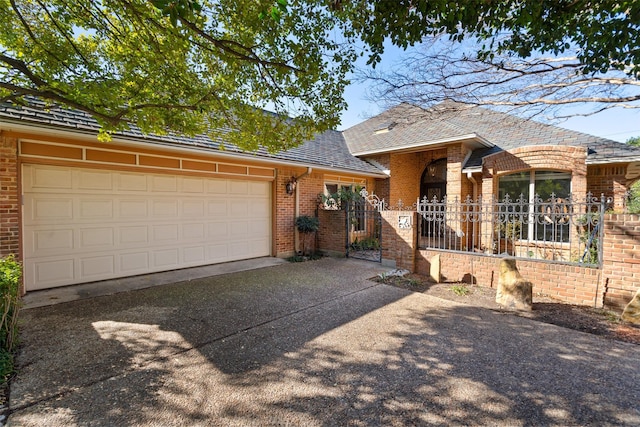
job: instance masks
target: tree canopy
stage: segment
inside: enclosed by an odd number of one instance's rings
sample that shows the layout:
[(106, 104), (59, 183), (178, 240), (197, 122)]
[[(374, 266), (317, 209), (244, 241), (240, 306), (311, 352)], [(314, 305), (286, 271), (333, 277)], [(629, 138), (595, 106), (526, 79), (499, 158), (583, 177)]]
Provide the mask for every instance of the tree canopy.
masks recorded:
[[(462, 41), (473, 40), (478, 44), (461, 55), (450, 55), (442, 48), (426, 56), (436, 74), (401, 74), (399, 80), (387, 75), (369, 75), (381, 82), (379, 95), (403, 102), (410, 95), (423, 104), (449, 98), (470, 103), (524, 105), (589, 101), (609, 105), (628, 105), (640, 99), (640, 2), (632, 0), (393, 0), (106, 0), (85, 2), (69, 0), (0, 0), (0, 101), (27, 102), (29, 95), (90, 113), (101, 123), (105, 140), (109, 133), (127, 126), (137, 126), (144, 132), (194, 134), (208, 132), (213, 136), (251, 151), (261, 145), (273, 151), (291, 147), (319, 132), (335, 127), (346, 104), (342, 94), (359, 52), (355, 46), (360, 40), (373, 66), (379, 63), (387, 39), (403, 49), (430, 40), (448, 39), (453, 53)], [(410, 71), (426, 69), (423, 61), (405, 64)], [(461, 79), (480, 75), (486, 76), (478, 82)], [(499, 92), (494, 84), (496, 80), (506, 85)], [(534, 88), (523, 98), (523, 88)]]
[(588, 102), (594, 112), (615, 106), (640, 108), (640, 2), (611, 0), (508, 0), (504, 1), (458, 0), (400, 0), (392, 2), (361, 2), (360, 18), (355, 22), (372, 51), (371, 64), (379, 63), (386, 39), (401, 47), (420, 45), (391, 71), (368, 71), (364, 77), (376, 81), (371, 98), (391, 103), (410, 102), (423, 105), (447, 99), (469, 104), (533, 108), (534, 113), (556, 106)]
[(113, 0), (91, 1), (56, 0), (0, 0), (0, 100), (23, 103), (31, 96), (87, 112), (96, 118), (104, 130), (102, 137), (108, 140), (109, 133), (130, 125), (138, 126), (145, 133), (163, 133), (169, 131), (191, 135), (201, 133), (224, 134), (224, 141), (251, 150), (261, 145), (276, 150), (296, 145), (313, 134), (335, 127), (345, 106), (342, 94), (355, 53), (351, 44), (340, 42), (349, 39), (349, 29), (322, 1), (289, 2), (282, 0)]

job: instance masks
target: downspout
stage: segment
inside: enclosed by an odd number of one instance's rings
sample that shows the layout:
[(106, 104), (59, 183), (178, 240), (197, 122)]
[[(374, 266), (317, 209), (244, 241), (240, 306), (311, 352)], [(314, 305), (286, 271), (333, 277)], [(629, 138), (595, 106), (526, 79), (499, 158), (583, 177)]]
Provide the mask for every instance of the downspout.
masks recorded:
[[(300, 251), (299, 246), (300, 248), (300, 238), (299, 233), (296, 227), (294, 225), (294, 250), (296, 255), (298, 255)], [(298, 187), (296, 184), (295, 191), (295, 200), (294, 219), (294, 223), (296, 218), (300, 215), (299, 202), (299, 194)], [(313, 168), (307, 166), (307, 171), (301, 175), (295, 178), (296, 183), (302, 178), (311, 174)]]
[(467, 179), (468, 179), (472, 182), (473, 186), (473, 200), (474, 202), (477, 201), (478, 195), (478, 185), (477, 181), (473, 176), (472, 172), (467, 172)]

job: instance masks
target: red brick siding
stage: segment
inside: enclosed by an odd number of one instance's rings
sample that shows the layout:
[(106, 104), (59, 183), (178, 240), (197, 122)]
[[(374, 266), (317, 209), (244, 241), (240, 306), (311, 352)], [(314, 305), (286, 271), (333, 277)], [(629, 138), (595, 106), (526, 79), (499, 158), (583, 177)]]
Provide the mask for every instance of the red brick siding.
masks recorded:
[[(496, 176), (508, 174), (519, 171), (537, 169), (567, 171), (572, 173), (572, 194), (583, 197), (587, 190), (587, 182), (586, 151), (583, 147), (561, 146), (538, 146), (536, 147), (524, 147), (492, 155), (485, 158), (484, 165), (485, 173), (484, 178), (491, 179), (492, 175), (495, 182)], [(496, 187), (496, 182), (486, 184), (483, 178), (483, 195), (493, 195)]]
[[(517, 266), (523, 277), (533, 283), (533, 293), (541, 293), (566, 302), (583, 305), (601, 306), (603, 289), (599, 284), (601, 271), (597, 268), (583, 267), (573, 265), (559, 264), (548, 262), (523, 260), (517, 259)], [(416, 264), (418, 273), (428, 275), (430, 270), (430, 261), (434, 255), (440, 254), (441, 260), (441, 271), (444, 278), (449, 281), (462, 281), (488, 287), (496, 287), (498, 279), (500, 258), (481, 255), (421, 250), (418, 254)]]
[(619, 211), (623, 210), (625, 203), (625, 199), (628, 183), (625, 177), (627, 169), (627, 165), (604, 166), (594, 165), (587, 168), (587, 191), (591, 192), (594, 196), (599, 197), (603, 194), (607, 197), (613, 197), (613, 209)]
[(20, 238), (20, 224), (19, 220), (20, 214), (19, 199), (17, 141), (15, 138), (5, 137), (0, 137), (0, 258), (12, 254), (21, 257)]
[(346, 224), (345, 211), (339, 210), (325, 210), (319, 209), (318, 215), (320, 226), (318, 234), (318, 244), (320, 250), (329, 251), (336, 253), (342, 254), (346, 253), (345, 247), (346, 243)]
[(602, 268), (604, 289), (604, 301), (606, 305), (620, 308), (628, 303), (640, 285), (640, 216), (633, 214), (606, 214), (603, 245), (603, 253), (604, 259)]
[[(415, 249), (417, 245), (417, 236), (416, 225), (417, 213), (412, 211), (384, 211), (382, 214), (382, 256), (383, 260), (395, 261), (396, 268), (406, 269), (410, 271), (415, 271), (415, 258), (416, 254)], [(409, 216), (412, 226), (411, 228), (399, 229), (399, 216)]]

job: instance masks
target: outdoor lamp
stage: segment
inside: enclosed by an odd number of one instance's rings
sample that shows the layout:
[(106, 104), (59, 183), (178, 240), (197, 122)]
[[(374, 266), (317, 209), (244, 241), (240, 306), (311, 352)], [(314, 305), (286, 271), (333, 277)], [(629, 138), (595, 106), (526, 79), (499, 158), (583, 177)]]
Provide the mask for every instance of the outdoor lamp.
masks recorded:
[(297, 183), (296, 178), (292, 176), (290, 180), (286, 183), (286, 192), (288, 195), (292, 195), (296, 188)]

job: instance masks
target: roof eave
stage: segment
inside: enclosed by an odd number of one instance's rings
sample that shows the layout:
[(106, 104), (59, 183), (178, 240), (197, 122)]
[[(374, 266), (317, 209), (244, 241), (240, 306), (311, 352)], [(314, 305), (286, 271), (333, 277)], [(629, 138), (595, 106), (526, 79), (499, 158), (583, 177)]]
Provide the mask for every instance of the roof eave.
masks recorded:
[(635, 156), (613, 157), (608, 157), (605, 159), (592, 159), (590, 160), (587, 156), (586, 165), (598, 165), (616, 163), (621, 163), (640, 162), (640, 155)]
[(481, 146), (488, 147), (492, 147), (495, 145), (477, 134), (473, 133), (454, 137), (417, 143), (415, 144), (405, 145), (400, 147), (384, 148), (359, 152), (352, 152), (353, 155), (358, 157), (370, 155), (390, 153), (393, 152), (410, 152), (419, 151), (424, 148), (450, 144), (455, 143), (459, 143), (471, 141), (480, 143)]
[[(173, 152), (180, 153), (200, 154), (207, 153), (221, 158), (250, 160), (257, 163), (308, 168), (324, 170), (334, 172), (339, 172), (375, 178), (389, 178), (381, 171), (380, 173), (364, 171), (307, 162), (287, 160), (268, 157), (263, 157), (250, 153), (229, 153), (210, 147), (196, 146), (167, 142), (154, 137), (139, 138), (114, 135), (111, 141), (117, 143), (135, 147), (146, 148), (150, 146), (160, 146)], [(38, 134), (39, 135), (53, 135), (76, 139), (89, 136), (96, 137), (97, 132), (86, 129), (70, 128), (34, 122), (25, 123), (3, 119), (0, 119), (0, 131), (4, 130)]]

